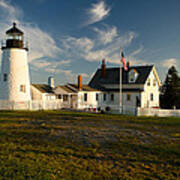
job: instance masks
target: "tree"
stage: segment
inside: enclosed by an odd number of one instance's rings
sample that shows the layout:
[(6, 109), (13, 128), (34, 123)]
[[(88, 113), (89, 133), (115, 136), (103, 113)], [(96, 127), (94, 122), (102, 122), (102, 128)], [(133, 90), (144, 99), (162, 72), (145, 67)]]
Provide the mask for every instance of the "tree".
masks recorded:
[(178, 108), (179, 110), (180, 106), (180, 89), (179, 87), (180, 83), (180, 79), (177, 72), (176, 68), (173, 65), (168, 71), (168, 73), (166, 77), (166, 79), (163, 85), (161, 90), (160, 103), (161, 108), (169, 109)]

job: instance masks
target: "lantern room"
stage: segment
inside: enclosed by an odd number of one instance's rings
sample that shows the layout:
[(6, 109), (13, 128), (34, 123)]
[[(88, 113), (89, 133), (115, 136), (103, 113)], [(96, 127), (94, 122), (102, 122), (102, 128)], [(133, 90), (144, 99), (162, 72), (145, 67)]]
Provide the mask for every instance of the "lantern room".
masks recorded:
[(10, 29), (6, 31), (6, 40), (2, 45), (2, 49), (13, 48), (19, 48), (28, 50), (26, 46), (25, 48), (24, 41), (24, 33), (16, 27), (16, 23), (14, 21), (13, 25), (14, 26)]

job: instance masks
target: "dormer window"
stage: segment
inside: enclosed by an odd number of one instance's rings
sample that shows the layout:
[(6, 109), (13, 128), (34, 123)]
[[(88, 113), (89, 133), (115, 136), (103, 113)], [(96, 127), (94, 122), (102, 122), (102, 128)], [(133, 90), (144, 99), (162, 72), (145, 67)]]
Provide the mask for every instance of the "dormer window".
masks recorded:
[(135, 83), (135, 81), (136, 81), (138, 76), (138, 72), (134, 69), (132, 69), (131, 71), (130, 69), (129, 76), (129, 83)]

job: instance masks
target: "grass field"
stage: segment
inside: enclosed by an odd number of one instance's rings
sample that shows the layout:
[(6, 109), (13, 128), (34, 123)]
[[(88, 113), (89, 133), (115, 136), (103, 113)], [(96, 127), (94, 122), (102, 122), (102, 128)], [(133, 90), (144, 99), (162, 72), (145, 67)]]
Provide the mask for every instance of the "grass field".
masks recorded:
[(180, 118), (175, 118), (139, 117), (82, 113), (61, 111), (17, 112), (4, 111), (0, 113), (0, 179), (35, 179), (39, 180), (52, 179), (76, 179), (78, 180), (99, 179), (180, 179)]

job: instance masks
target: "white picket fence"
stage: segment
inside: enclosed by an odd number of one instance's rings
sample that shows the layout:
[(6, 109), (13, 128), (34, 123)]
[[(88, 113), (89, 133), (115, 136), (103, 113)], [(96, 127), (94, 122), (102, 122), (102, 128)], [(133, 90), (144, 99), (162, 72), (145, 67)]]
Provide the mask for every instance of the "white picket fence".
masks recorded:
[(138, 108), (137, 111), (137, 116), (154, 116), (165, 117), (169, 117), (173, 116), (176, 117), (180, 117), (180, 110), (174, 109), (163, 109), (147, 108)]
[[(46, 101), (38, 100), (26, 101), (16, 102), (12, 101), (0, 100), (0, 110), (44, 110), (58, 110), (64, 108), (72, 108), (70, 105), (70, 104), (62, 102), (62, 100), (50, 100)], [(180, 117), (180, 110), (165, 109), (145, 108), (139, 108), (132, 106), (123, 106), (121, 115), (122, 114), (132, 115), (143, 116), (159, 116), (164, 117), (173, 116)], [(120, 113), (120, 109), (118, 105), (113, 105), (103, 104), (105, 105), (101, 106), (101, 110), (103, 110), (103, 108), (106, 112), (106, 107), (110, 107), (109, 113), (119, 114)], [(84, 110), (88, 109), (92, 110), (93, 108), (90, 106), (86, 106), (89, 107), (84, 109)]]
[(54, 110), (61, 109), (62, 105), (62, 101), (60, 100), (54, 100), (42, 101), (40, 100), (36, 101), (38, 100), (26, 101), (16, 102), (12, 101), (0, 100), (0, 110)]
[(179, 110), (175, 109), (166, 109), (150, 108), (143, 108), (132, 106), (123, 106), (122, 111), (122, 113), (119, 112), (121, 112), (119, 106), (108, 106), (112, 109), (108, 112), (110, 113), (121, 114), (131, 115), (142, 116), (150, 116), (167, 117), (180, 117), (180, 108)]

